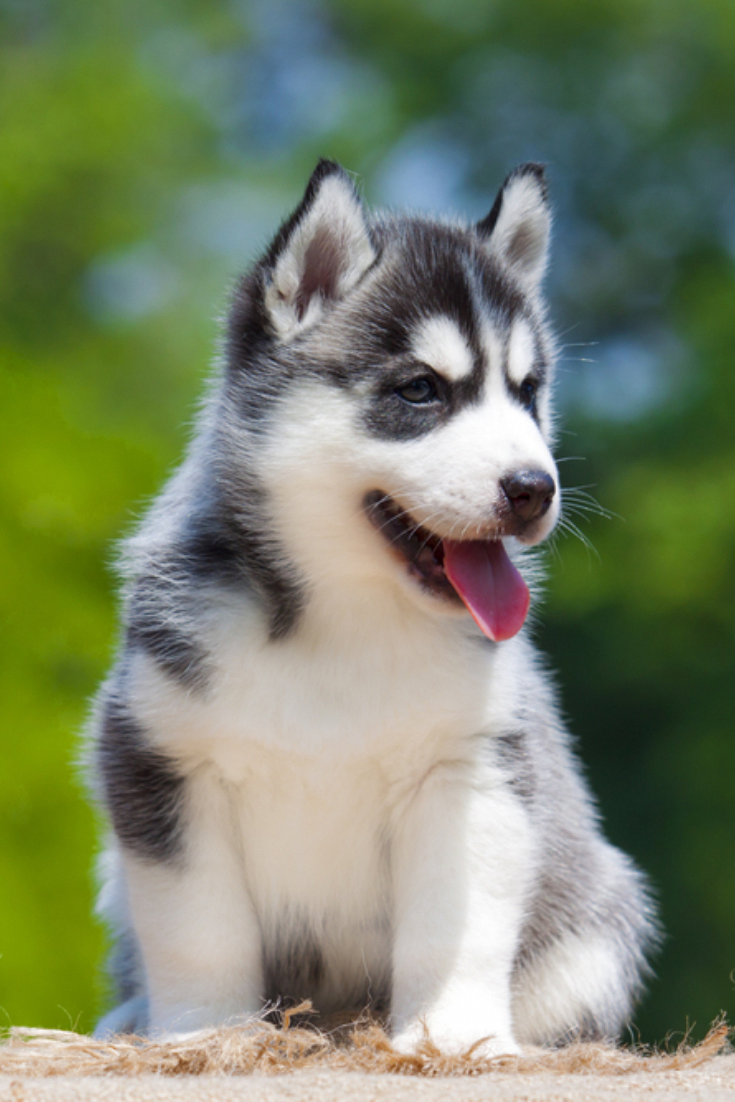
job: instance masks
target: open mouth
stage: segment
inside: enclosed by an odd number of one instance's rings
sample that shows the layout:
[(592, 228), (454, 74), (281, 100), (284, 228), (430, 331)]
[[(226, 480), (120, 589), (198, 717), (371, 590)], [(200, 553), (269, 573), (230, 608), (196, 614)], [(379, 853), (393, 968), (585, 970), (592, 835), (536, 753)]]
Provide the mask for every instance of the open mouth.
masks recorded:
[(368, 492), (364, 500), (364, 508), (370, 521), (383, 537), (395, 557), (402, 561), (411, 577), (429, 594), (440, 599), (462, 602), (487, 637), (498, 642), (517, 634), (525, 621), (530, 602), (528, 587), (517, 569), (510, 560), (500, 539), (474, 540), (456, 540), (444, 539), (416, 522), (393, 498), (379, 490)]
[(376, 490), (369, 493), (365, 499), (365, 507), (368, 517), (381, 534), (393, 552), (405, 561), (409, 572), (422, 586), (435, 596), (453, 600), (459, 599), (444, 570), (444, 540), (419, 524), (391, 497)]

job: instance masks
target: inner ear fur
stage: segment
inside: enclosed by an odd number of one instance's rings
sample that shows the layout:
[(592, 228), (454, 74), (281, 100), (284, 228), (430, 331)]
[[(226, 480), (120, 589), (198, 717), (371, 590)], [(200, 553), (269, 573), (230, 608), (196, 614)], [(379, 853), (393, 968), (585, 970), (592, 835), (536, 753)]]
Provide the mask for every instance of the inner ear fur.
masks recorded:
[(370, 235), (363, 205), (348, 174), (336, 162), (321, 160), (313, 173), (300, 204), (278, 232), (265, 258), (266, 275), (265, 306), (277, 334), (285, 340), (318, 321), (329, 304), (340, 300), (354, 287), (374, 262), (377, 254)]

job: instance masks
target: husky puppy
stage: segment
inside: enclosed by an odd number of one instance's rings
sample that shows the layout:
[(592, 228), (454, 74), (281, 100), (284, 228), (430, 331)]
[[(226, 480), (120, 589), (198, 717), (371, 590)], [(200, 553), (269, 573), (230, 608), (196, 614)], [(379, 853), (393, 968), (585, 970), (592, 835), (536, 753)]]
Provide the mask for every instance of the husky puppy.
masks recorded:
[(550, 385), (554, 350), (539, 289), (547, 260), (550, 216), (542, 167), (525, 164), (508, 176), (488, 215), (476, 225), (367, 213), (348, 175), (335, 162), (319, 163), (297, 208), (235, 290), (224, 343), (224, 361), (188, 455), (125, 549), (124, 646), (96, 704), (91, 754), (95, 788), (112, 824), (99, 907), (119, 944), (113, 962), (120, 1004), (99, 1024), (101, 1034), (130, 1030), (170, 1036), (256, 1015), (307, 997), (321, 1014), (365, 1005), (387, 1013), (395, 1045), (410, 1052), (426, 1031), (449, 1052), (483, 1041), (483, 1052), (515, 1052), (518, 1045), (617, 1035), (638, 993), (655, 924), (643, 879), (628, 858), (605, 841), (547, 678), (523, 628), (530, 601), (522, 549), (544, 540), (558, 520), (560, 492), (551, 446)]

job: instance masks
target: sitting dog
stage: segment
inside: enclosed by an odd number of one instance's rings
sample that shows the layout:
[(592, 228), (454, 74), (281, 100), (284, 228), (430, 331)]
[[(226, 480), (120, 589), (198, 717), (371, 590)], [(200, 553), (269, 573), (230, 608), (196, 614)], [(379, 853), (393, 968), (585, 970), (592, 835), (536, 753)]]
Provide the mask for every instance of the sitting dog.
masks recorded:
[(547, 260), (550, 216), (543, 168), (529, 163), (510, 173), (487, 216), (474, 226), (413, 216), (368, 215), (346, 171), (322, 160), (295, 211), (234, 291), (218, 374), (188, 454), (124, 551), (124, 645), (96, 703), (90, 755), (95, 789), (113, 827), (104, 858), (100, 909), (118, 942), (112, 965), (120, 1000), (98, 1031), (180, 1035), (309, 999), (321, 1014), (363, 1006), (387, 1014), (395, 1047), (410, 1052), (427, 1032), (442, 1049), (513, 1053), (520, 1045), (617, 1036), (640, 989), (655, 925), (644, 881), (630, 860), (605, 840), (548, 680), (523, 627), (530, 603), (528, 548), (545, 539), (559, 518), (560, 490), (551, 448), (550, 386), (555, 353), (540, 288)]

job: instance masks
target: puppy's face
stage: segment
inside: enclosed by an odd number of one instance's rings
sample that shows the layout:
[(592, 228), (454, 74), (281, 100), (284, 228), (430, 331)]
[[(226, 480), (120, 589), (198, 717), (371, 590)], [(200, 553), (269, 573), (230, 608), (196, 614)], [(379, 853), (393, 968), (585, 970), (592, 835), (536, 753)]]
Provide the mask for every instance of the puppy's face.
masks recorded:
[[(279, 259), (266, 279), (265, 300), (274, 304), (270, 316), (276, 339), (273, 351), (282, 390), (271, 411), (259, 453), (259, 475), (273, 503), (271, 521), (306, 577), (317, 579), (335, 573), (372, 575), (383, 571), (417, 599), (452, 606), (463, 601), (490, 637), (504, 638), (518, 630), (528, 606), (500, 541), (510, 536), (529, 546), (545, 538), (558, 519), (558, 477), (550, 449), (549, 388), (552, 354), (536, 289), (544, 263), (548, 224), (543, 190), (535, 170), (505, 184), (491, 227), (460, 228), (409, 218), (374, 223), (368, 230), (357, 208), (349, 205), (341, 176), (326, 175), (328, 187), (337, 190), (318, 217), (319, 191), (294, 231), (300, 246)], [(497, 588), (496, 617), (480, 589)], [(338, 261), (338, 245), (351, 237), (357, 240)], [(326, 234), (335, 221), (341, 227), (334, 240)]]

